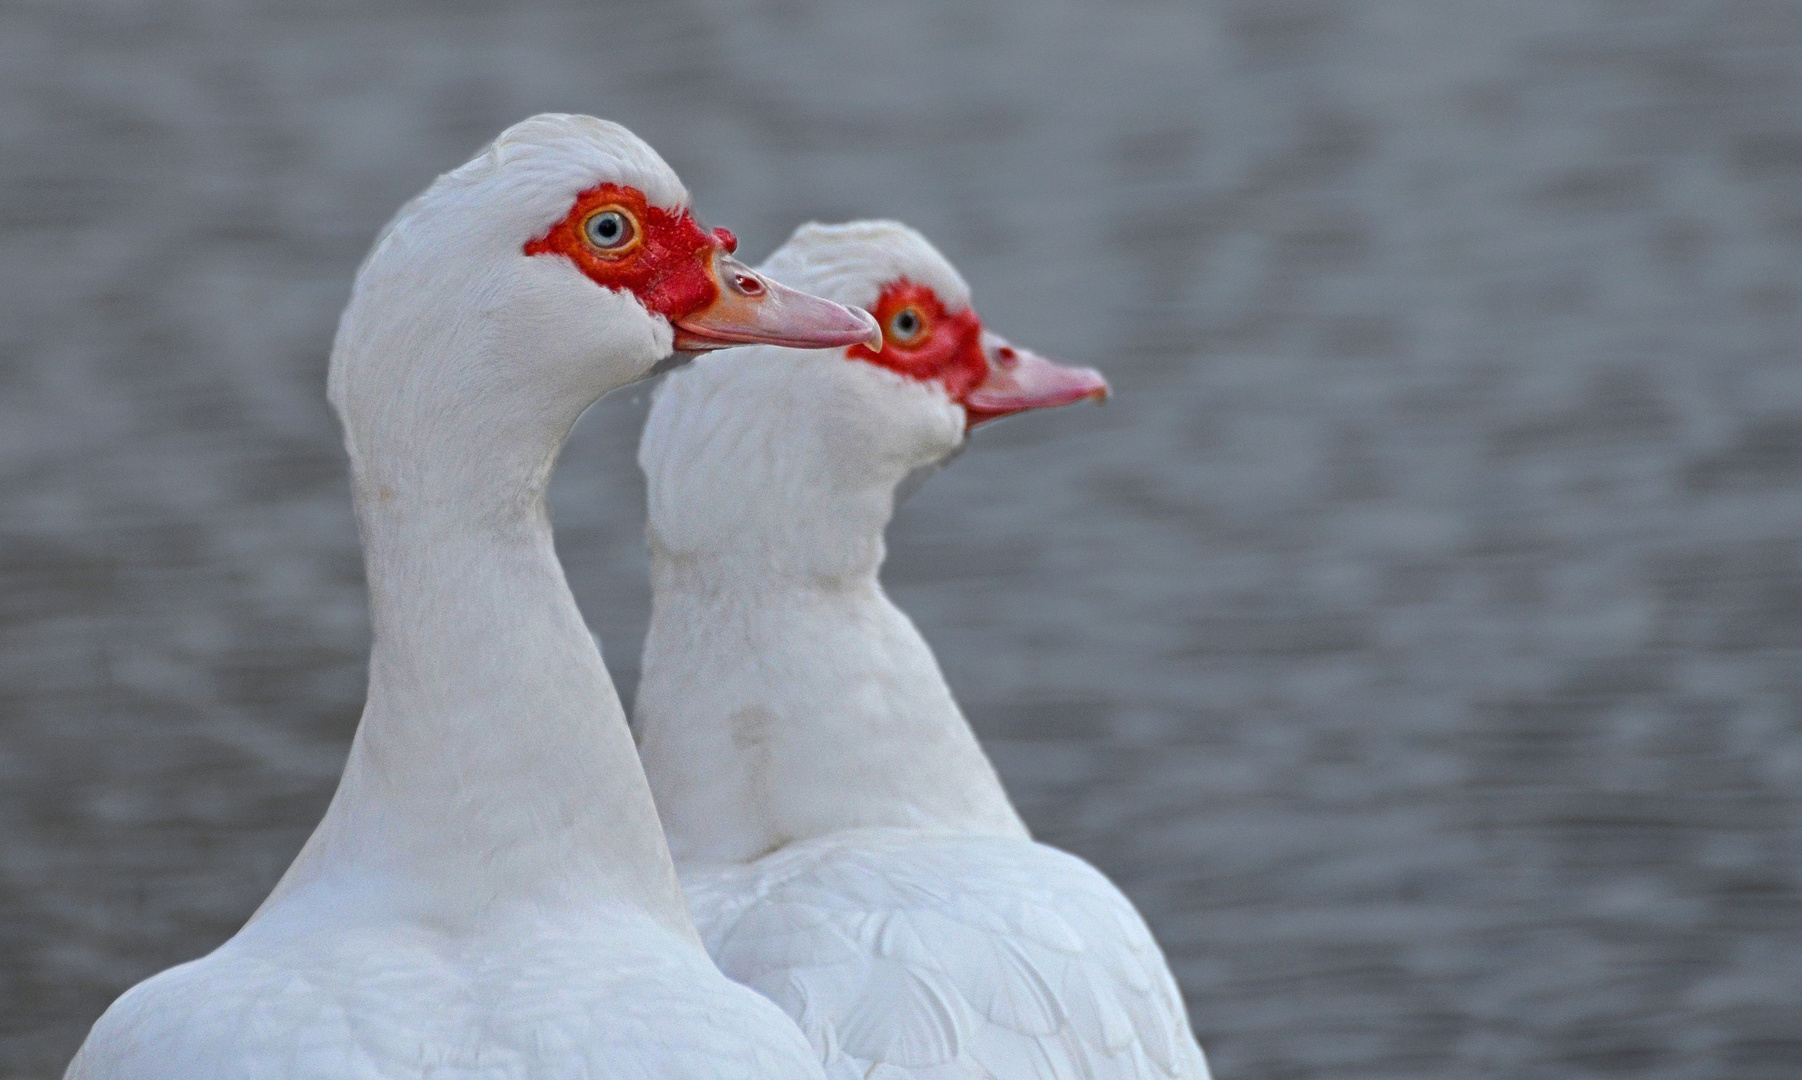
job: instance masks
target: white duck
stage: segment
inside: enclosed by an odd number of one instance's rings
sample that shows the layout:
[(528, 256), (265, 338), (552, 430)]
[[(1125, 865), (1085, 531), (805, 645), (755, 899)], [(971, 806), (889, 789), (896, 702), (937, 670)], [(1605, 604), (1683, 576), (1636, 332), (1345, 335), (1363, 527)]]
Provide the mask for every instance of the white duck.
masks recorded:
[(639, 453), (648, 482), (654, 600), (635, 718), (641, 753), (698, 927), (722, 970), (776, 1000), (802, 1027), (834, 1078), (1205, 1077), (1208, 1069), (1163, 956), (1131, 902), (1088, 863), (1030, 839), (917, 629), (887, 597), (877, 577), (898, 483), (959, 449), (968, 426), (999, 415), (1105, 395), (1106, 384), (1093, 370), (1064, 368), (984, 332), (957, 271), (919, 233), (891, 221), (804, 227), (760, 269), (795, 286), (874, 311), (887, 336), (881, 351), (755, 349), (709, 357), (670, 377), (656, 395)]
[(754, 341), (841, 345), (875, 336), (869, 316), (771, 284), (729, 258), (731, 235), (700, 228), (679, 179), (651, 148), (621, 127), (586, 116), (543, 115), (520, 123), (402, 209), (360, 269), (332, 351), (329, 394), (344, 426), (366, 559), (374, 633), (367, 704), (336, 797), (294, 864), (245, 927), (210, 955), (158, 974), (125, 993), (97, 1023), (67, 1072), (70, 1078), (275, 1078), (818, 1077), (820, 1068), (792, 1023), (766, 1001), (724, 978), (709, 961), (690, 922), (618, 700), (554, 555), (543, 494), (557, 454), (576, 417), (602, 393), (642, 376), (670, 353)]

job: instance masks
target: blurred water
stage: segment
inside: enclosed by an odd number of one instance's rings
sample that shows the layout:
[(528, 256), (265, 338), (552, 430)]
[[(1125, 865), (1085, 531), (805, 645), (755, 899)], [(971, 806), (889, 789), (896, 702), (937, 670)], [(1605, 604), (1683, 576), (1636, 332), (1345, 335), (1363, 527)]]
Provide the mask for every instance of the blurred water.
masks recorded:
[[(929, 637), (1035, 830), (1102, 865), (1139, 902), (1168, 947), (1220, 1077), (1797, 1077), (1802, 1069), (1802, 6), (1765, 1), (1230, 0), (1214, 5), (1023, 0), (952, 13), (927, 3), (376, 3), (20, 3), (0, 7), (0, 1050), (0, 1077), (53, 1077), (109, 999), (143, 975), (206, 951), (238, 927), (292, 856), (327, 801), (360, 705), (366, 632), (360, 566), (335, 430), (322, 400), (324, 357), (351, 272), (377, 227), (401, 201), (511, 121), (547, 108), (622, 119), (669, 156), (711, 222), (733, 226), (756, 257), (805, 217), (899, 216), (925, 229), (963, 269), (990, 324), (1027, 345), (1103, 365), (1119, 390), (1114, 404), (1003, 424), (907, 504), (893, 531), (889, 581)], [(606, 400), (580, 426), (553, 490), (571, 578), (629, 694), (646, 611), (639, 482), (631, 460), (644, 394)]]

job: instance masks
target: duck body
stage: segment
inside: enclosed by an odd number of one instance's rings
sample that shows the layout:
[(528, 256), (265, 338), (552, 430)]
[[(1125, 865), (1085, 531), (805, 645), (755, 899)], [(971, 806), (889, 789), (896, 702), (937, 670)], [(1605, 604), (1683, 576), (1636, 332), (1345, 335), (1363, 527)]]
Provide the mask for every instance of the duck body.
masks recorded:
[(491, 918), (480, 933), (453, 932), (410, 917), (338, 921), (311, 903), (336, 903), (321, 896), (259, 921), (206, 957), (170, 969), (138, 985), (118, 1000), (72, 1065), (67, 1076), (164, 1078), (267, 1077), (374, 1080), (407, 1077), (551, 1078), (680, 1078), (810, 1076), (817, 1067), (780, 1010), (724, 979), (699, 947), (631, 907), (604, 905), (555, 913), (521, 911)]
[[(922, 636), (871, 579), (787, 588), (785, 601), (746, 604), (704, 620), (660, 586), (655, 647), (669, 648), (663, 634), (708, 635), (716, 644), (755, 641), (741, 664), (646, 666), (639, 718), (653, 785), (667, 812), (681, 880), (707, 949), (723, 972), (775, 1001), (801, 1026), (831, 1077), (1206, 1077), (1206, 1068), (1161, 952), (1131, 902), (1104, 876), (1079, 858), (1031, 840), (961, 715)], [(664, 724), (651, 719), (660, 702), (688, 703)], [(700, 731), (718, 733), (722, 746), (673, 738)], [(803, 702), (781, 688), (809, 686)]]
[(1075, 856), (1031, 840), (913, 828), (841, 830), (791, 845), (746, 865), (689, 870), (682, 878), (709, 950), (725, 973), (768, 996), (800, 1024), (832, 1077), (1205, 1077), (1207, 1072), (1161, 952), (1131, 903), (1099, 872)]
[[(659, 388), (639, 451), (649, 487), (653, 604), (635, 720), (639, 747), (697, 927), (720, 969), (775, 1001), (800, 1025), (830, 1076), (888, 1078), (1208, 1077), (1207, 1067), (1160, 949), (1128, 899), (1091, 865), (1032, 839), (953, 697), (928, 644), (880, 585), (884, 533), (900, 483), (958, 450), (976, 406), (992, 415), (1092, 396), (1100, 377), (1057, 368), (959, 320), (968, 308), (968, 286), (918, 234), (890, 222), (805, 228), (763, 266), (770, 274), (842, 302), (872, 309), (884, 326), (927, 327), (897, 360), (836, 351), (754, 350), (734, 364), (706, 356)], [(987, 379), (953, 371), (972, 350), (1002, 372)], [(933, 326), (961, 335), (964, 345), (939, 349)]]
[(793, 1024), (765, 1000), (726, 979), (706, 956), (685, 906), (619, 701), (556, 559), (544, 494), (557, 453), (579, 414), (604, 392), (643, 376), (681, 340), (702, 349), (718, 339), (866, 338), (869, 318), (768, 283), (729, 259), (730, 235), (699, 229), (673, 171), (626, 129), (587, 117), (544, 115), (520, 123), (402, 209), (360, 269), (333, 348), (328, 393), (344, 427), (370, 596), (372, 633), (368, 698), (339, 786), (323, 819), (267, 900), (238, 933), (211, 954), (148, 979), (123, 995), (97, 1022), (66, 1074), (72, 1080), (754, 1077), (816, 1080), (821, 1069)]

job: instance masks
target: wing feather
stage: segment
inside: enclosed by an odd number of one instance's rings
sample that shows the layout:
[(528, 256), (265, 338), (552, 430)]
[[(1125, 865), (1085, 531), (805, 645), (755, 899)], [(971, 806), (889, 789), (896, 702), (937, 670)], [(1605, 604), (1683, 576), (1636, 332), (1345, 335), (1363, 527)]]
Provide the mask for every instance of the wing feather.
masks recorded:
[(1162, 954), (1133, 905), (1103, 875), (1073, 856), (1027, 840), (884, 829), (851, 831), (790, 846), (750, 865), (688, 873), (684, 881), (703, 938), (724, 972), (767, 995), (798, 1021), (833, 1076), (894, 1080), (1161, 1077), (1177, 1080), (1208, 1080), (1207, 1067)]

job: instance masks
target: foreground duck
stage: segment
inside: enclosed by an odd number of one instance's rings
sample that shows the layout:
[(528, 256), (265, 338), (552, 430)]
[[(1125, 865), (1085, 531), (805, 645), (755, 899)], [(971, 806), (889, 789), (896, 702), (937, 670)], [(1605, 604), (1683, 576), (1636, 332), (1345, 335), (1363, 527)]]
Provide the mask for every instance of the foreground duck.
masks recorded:
[(820, 1066), (793, 1024), (765, 1000), (724, 978), (708, 959), (689, 919), (616, 695), (555, 558), (543, 494), (560, 446), (583, 408), (672, 354), (750, 341), (839, 347), (874, 335), (869, 316), (776, 285), (733, 261), (731, 235), (699, 227), (680, 181), (654, 151), (623, 128), (587, 117), (546, 115), (520, 123), (402, 209), (360, 269), (333, 348), (328, 391), (344, 427), (366, 560), (374, 637), (367, 704), (339, 787), (324, 819), (274, 891), (241, 931), (210, 955), (159, 974), (125, 993), (97, 1023), (68, 1071), (68, 1077), (186, 1080), (269, 1078), (813, 1078)]
[(639, 453), (648, 482), (654, 601), (635, 718), (641, 753), (700, 932), (723, 971), (777, 1001), (804, 1030), (833, 1078), (1180, 1078), (1206, 1080), (1207, 1067), (1162, 954), (1128, 899), (1088, 863), (1032, 840), (952, 696), (927, 644), (877, 580), (898, 484), (956, 451), (975, 422), (1106, 394), (1099, 374), (1052, 364), (983, 330), (958, 272), (917, 233), (893, 222), (804, 227), (761, 268), (794, 286), (873, 311), (886, 332), (883, 347), (713, 355), (670, 377), (656, 395)]

